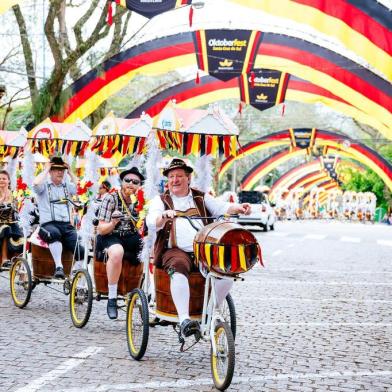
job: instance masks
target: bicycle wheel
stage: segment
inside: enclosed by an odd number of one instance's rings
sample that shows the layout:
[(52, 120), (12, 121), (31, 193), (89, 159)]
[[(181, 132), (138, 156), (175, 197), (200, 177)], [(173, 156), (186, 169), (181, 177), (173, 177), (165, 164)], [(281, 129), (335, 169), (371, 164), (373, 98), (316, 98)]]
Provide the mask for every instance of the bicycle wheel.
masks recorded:
[(211, 343), (211, 370), (214, 384), (217, 389), (222, 391), (226, 389), (230, 386), (234, 372), (235, 360), (235, 350), (234, 339), (230, 327), (224, 322), (219, 322), (215, 327), (214, 334), (214, 338), (216, 346), (216, 353), (214, 354)]
[(87, 323), (90, 317), (92, 308), (93, 295), (93, 291), (92, 282), (89, 273), (85, 270), (80, 270), (76, 272), (76, 273), (72, 281), (70, 293), (70, 312), (72, 321), (75, 327), (80, 328), (84, 327)]
[(11, 294), (13, 301), (16, 306), (20, 308), (24, 308), (28, 303), (30, 299), (32, 290), (33, 288), (31, 271), (28, 262), (23, 258), (18, 258), (13, 261), (10, 272), (10, 286)]
[(226, 297), (224, 302), (222, 306), (222, 315), (224, 319), (225, 322), (230, 326), (234, 340), (235, 340), (236, 334), (236, 314), (235, 305), (233, 300), (230, 294), (229, 293)]
[(133, 359), (140, 360), (144, 355), (147, 347), (149, 334), (149, 315), (147, 299), (143, 291), (143, 290), (137, 288), (132, 291), (129, 298), (127, 306), (126, 330), (127, 334), (127, 341), (129, 352)]

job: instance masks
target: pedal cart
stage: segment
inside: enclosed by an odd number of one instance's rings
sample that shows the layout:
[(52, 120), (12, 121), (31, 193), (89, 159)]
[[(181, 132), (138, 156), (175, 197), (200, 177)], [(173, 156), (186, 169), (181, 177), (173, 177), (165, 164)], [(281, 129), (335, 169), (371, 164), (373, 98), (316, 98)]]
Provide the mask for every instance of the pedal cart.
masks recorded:
[[(216, 280), (223, 278), (235, 280), (243, 280), (241, 274), (249, 270), (256, 264), (257, 260), (261, 261), (261, 252), (259, 244), (253, 234), (240, 226), (227, 220), (219, 220), (203, 227), (197, 234), (194, 241), (194, 250), (196, 266), (207, 272), (205, 279), (199, 271), (193, 272), (190, 277), (190, 316), (199, 321), (201, 328), (201, 334), (196, 336), (194, 343), (184, 349), (185, 342), (180, 332), (176, 310), (171, 297), (169, 286), (169, 275), (164, 271), (155, 267), (154, 275), (155, 291), (151, 296), (149, 290), (151, 286), (149, 281), (148, 266), (144, 267), (146, 278), (142, 289), (135, 289), (131, 292), (127, 308), (127, 341), (130, 354), (135, 360), (139, 360), (144, 356), (148, 342), (150, 326), (172, 326), (178, 335), (181, 351), (186, 351), (198, 342), (211, 342), (210, 357), (212, 378), (217, 389), (224, 390), (230, 385), (233, 376), (235, 363), (235, 343), (233, 333), (235, 333), (235, 312), (234, 305), (230, 296), (226, 297), (229, 314), (224, 314), (223, 309), (219, 309), (216, 302), (215, 285)], [(175, 219), (190, 219), (196, 219), (187, 217), (175, 217)], [(197, 226), (193, 225), (196, 231)]]
[[(99, 301), (108, 299), (108, 283), (106, 269), (106, 263), (107, 255), (106, 253), (100, 257), (96, 255), (95, 248), (93, 254), (93, 270), (94, 284), (92, 281), (89, 274), (86, 270), (79, 270), (76, 274), (72, 283), (70, 299), (70, 312), (72, 321), (75, 327), (80, 328), (84, 327), (87, 323), (91, 314), (93, 299)], [(123, 258), (122, 269), (118, 284), (118, 299), (126, 304), (118, 306), (121, 309), (125, 308), (128, 298), (127, 294), (136, 288), (141, 287), (141, 283), (143, 274), (143, 264), (133, 265), (129, 262), (130, 254), (125, 253)], [(125, 221), (131, 218), (124, 217), (120, 219)]]
[[(24, 242), (24, 250), (23, 255), (13, 258), (10, 273), (11, 296), (15, 305), (20, 308), (24, 308), (29, 302), (32, 292), (37, 285), (42, 284), (46, 286), (53, 284), (62, 286), (62, 292), (66, 295), (70, 294), (71, 285), (73, 278), (71, 272), (73, 268), (75, 252), (63, 248), (62, 257), (62, 262), (66, 279), (58, 279), (53, 277), (55, 270), (55, 264), (51, 254), (43, 241), (41, 245), (31, 242), (31, 237), (25, 237)], [(53, 200), (53, 203), (69, 203), (78, 210), (81, 207), (70, 199)], [(51, 288), (56, 291), (60, 291), (59, 289)], [(80, 246), (78, 241), (76, 246)]]

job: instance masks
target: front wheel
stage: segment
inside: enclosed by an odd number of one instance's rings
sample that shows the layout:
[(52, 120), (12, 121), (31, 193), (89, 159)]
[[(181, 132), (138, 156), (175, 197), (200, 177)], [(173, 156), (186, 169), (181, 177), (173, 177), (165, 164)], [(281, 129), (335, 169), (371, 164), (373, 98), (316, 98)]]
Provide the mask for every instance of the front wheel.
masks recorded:
[(18, 258), (13, 261), (10, 272), (10, 286), (11, 294), (13, 301), (16, 306), (20, 308), (24, 308), (28, 303), (30, 299), (32, 290), (33, 289), (31, 269), (26, 259), (22, 258)]
[(140, 360), (144, 355), (147, 347), (149, 335), (149, 315), (147, 299), (143, 290), (137, 288), (132, 291), (129, 298), (127, 306), (126, 328), (127, 336), (127, 341), (129, 352), (133, 359)]
[(226, 322), (220, 322), (215, 326), (214, 335), (214, 339), (216, 347), (216, 351), (215, 355), (211, 344), (211, 370), (214, 384), (217, 389), (222, 391), (227, 389), (230, 386), (233, 376), (235, 364), (235, 348), (234, 339), (230, 328)]
[(230, 327), (234, 339), (235, 341), (236, 333), (236, 314), (235, 305), (232, 297), (229, 293), (227, 295), (224, 302), (222, 306), (222, 315), (224, 319), (224, 320)]
[(70, 312), (72, 321), (75, 327), (80, 328), (84, 327), (87, 323), (90, 317), (92, 308), (93, 294), (93, 290), (91, 278), (88, 272), (84, 269), (77, 271), (72, 281), (70, 292)]

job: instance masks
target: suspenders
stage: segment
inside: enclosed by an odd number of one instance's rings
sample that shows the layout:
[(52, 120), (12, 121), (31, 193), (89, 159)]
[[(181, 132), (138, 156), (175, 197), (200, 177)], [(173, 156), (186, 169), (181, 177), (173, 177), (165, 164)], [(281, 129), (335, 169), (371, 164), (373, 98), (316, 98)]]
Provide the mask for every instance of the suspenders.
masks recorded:
[[(56, 221), (55, 217), (54, 208), (54, 203), (52, 203), (53, 199), (52, 198), (52, 188), (51, 190), (52, 184), (47, 184), (48, 194), (49, 198), (49, 202), (52, 220), (52, 221)], [(69, 194), (67, 188), (65, 184), (62, 184), (65, 198), (68, 199)], [(67, 200), (67, 207), (69, 222), (70, 224), (71, 220), (69, 203)]]

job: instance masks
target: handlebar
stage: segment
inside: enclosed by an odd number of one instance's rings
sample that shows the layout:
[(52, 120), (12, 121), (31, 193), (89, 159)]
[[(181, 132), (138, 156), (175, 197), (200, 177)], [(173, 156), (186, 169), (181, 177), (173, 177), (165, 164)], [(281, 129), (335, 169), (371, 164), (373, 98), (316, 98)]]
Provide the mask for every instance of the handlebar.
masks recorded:
[(189, 216), (178, 214), (180, 215), (177, 215), (172, 219), (177, 218), (183, 218), (187, 219), (189, 223), (196, 231), (200, 231), (200, 227), (197, 227), (192, 221), (192, 220), (209, 219), (213, 219), (217, 221), (225, 219), (236, 218), (240, 217), (239, 216), (238, 214), (228, 214), (212, 216)]
[(68, 202), (74, 206), (77, 210), (79, 210), (83, 209), (83, 205), (79, 204), (68, 198), (63, 198), (61, 199), (51, 200), (50, 203), (55, 204), (67, 204)]

